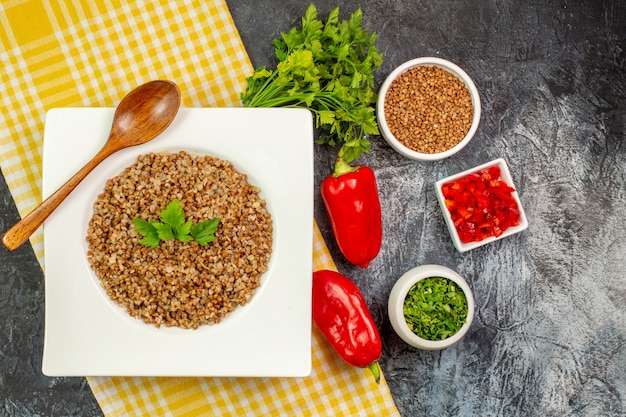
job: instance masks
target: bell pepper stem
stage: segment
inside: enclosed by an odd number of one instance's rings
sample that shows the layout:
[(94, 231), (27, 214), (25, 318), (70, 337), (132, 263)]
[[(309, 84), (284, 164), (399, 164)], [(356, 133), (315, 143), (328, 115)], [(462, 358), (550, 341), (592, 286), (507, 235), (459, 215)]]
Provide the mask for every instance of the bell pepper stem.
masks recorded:
[(367, 367), (372, 373), (374, 377), (377, 384), (379, 384), (380, 380), (380, 367), (378, 361), (374, 361), (374, 362), (367, 366)]
[(334, 172), (333, 175), (334, 177), (338, 177), (342, 175), (347, 173), (356, 171), (359, 167), (352, 166), (348, 163), (342, 158), (338, 156), (335, 162)]

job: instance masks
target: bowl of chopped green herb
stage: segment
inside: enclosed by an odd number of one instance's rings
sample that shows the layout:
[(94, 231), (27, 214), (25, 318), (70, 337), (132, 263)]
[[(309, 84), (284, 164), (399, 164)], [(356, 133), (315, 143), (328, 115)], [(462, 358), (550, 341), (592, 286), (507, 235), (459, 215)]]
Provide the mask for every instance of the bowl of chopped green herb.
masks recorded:
[(394, 286), (390, 294), (388, 304), (388, 313), (392, 326), (396, 332), (405, 342), (414, 347), (426, 350), (438, 350), (446, 348), (458, 342), (466, 334), (470, 327), (473, 319), (475, 305), (472, 292), (466, 281), (456, 272), (446, 267), (438, 265), (423, 265), (410, 270), (400, 277)]

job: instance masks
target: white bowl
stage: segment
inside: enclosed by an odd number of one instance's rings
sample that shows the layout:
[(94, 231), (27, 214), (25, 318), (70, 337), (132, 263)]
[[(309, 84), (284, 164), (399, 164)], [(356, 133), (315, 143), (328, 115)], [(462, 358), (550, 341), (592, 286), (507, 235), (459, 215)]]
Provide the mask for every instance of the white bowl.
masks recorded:
[(497, 159), (448, 177), (438, 180), (435, 184), (435, 190), (443, 216), (453, 241), (454, 245), (458, 251), (462, 253), (504, 238), (520, 232), (528, 228), (528, 221), (519, 198), (517, 191), (512, 192), (512, 196), (517, 203), (520, 214), (519, 225), (509, 227), (498, 237), (492, 236), (477, 242), (472, 242), (466, 243), (462, 242), (451, 217), (450, 213), (445, 204), (445, 199), (442, 192), (442, 187), (445, 183), (454, 181), (470, 174), (496, 165), (500, 168), (501, 178), (511, 187), (515, 188), (507, 163), (502, 157)]
[[(475, 304), (472, 292), (466, 281), (456, 272), (446, 267), (438, 265), (423, 265), (410, 270), (400, 277), (394, 286), (390, 294), (388, 302), (388, 313), (392, 326), (396, 332), (405, 342), (414, 347), (426, 350), (440, 350), (452, 346), (464, 337), (472, 324), (475, 308)], [(405, 320), (403, 308), (405, 299), (410, 289), (419, 281), (431, 277), (441, 277), (446, 278), (456, 283), (463, 291), (466, 297), (468, 306), (468, 315), (465, 323), (460, 330), (445, 340), (435, 341), (424, 339), (418, 336), (410, 330)]]
[[(478, 91), (474, 83), (467, 73), (455, 64), (444, 59), (433, 57), (423, 57), (411, 60), (404, 63), (391, 72), (382, 85), (379, 93), (377, 105), (377, 118), (381, 134), (390, 145), (399, 153), (409, 158), (416, 160), (439, 160), (453, 155), (465, 147), (476, 133), (479, 123), (481, 115), (481, 105)], [(401, 74), (416, 66), (423, 66), (438, 67), (456, 76), (466, 87), (469, 90), (474, 110), (471, 126), (465, 137), (455, 146), (443, 152), (437, 153), (424, 153), (418, 152), (407, 147), (394, 136), (390, 130), (385, 117), (384, 106), (385, 97), (390, 86), (395, 79)]]

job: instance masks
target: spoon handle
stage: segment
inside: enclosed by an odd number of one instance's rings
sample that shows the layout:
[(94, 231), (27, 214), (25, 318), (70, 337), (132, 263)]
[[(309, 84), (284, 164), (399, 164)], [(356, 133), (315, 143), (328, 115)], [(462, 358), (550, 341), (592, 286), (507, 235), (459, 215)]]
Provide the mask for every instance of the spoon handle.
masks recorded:
[(105, 146), (82, 168), (62, 186), (52, 194), (44, 201), (12, 227), (3, 235), (2, 240), (3, 244), (10, 250), (14, 250), (23, 244), (43, 223), (47, 218), (81, 182), (97, 165), (116, 150), (109, 147)]

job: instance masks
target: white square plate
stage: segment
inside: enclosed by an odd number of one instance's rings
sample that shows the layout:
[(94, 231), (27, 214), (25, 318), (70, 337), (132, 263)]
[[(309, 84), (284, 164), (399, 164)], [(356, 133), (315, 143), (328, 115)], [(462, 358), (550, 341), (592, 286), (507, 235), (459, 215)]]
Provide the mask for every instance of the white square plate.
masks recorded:
[[(313, 187), (313, 129), (311, 113), (304, 109), (182, 108), (167, 130), (151, 142), (123, 150), (111, 156), (95, 169), (44, 223), (45, 275), (45, 334), (42, 373), (51, 376), (307, 376), (311, 370), (311, 306)], [(259, 186), (273, 220), (273, 249), (268, 270), (262, 277), (260, 286), (249, 304), (238, 308), (218, 324), (202, 326), (196, 330), (152, 326), (133, 318), (109, 299), (86, 259), (86, 233), (94, 202), (107, 181), (135, 162), (138, 155), (163, 151), (174, 152), (182, 149), (189, 152), (210, 154), (231, 161), (239, 171), (247, 174), (250, 183)], [(43, 158), (43, 197), (51, 194), (97, 153), (107, 139), (114, 112), (113, 108), (56, 108), (47, 113), (44, 135)]]
[(519, 222), (519, 226), (510, 226), (498, 237), (492, 236), (477, 242), (472, 242), (466, 243), (462, 242), (457, 231), (449, 211), (446, 206), (442, 190), (442, 186), (447, 183), (464, 177), (470, 174), (484, 170), (496, 165), (500, 168), (501, 179), (506, 182), (509, 186), (515, 188), (507, 163), (502, 157), (451, 176), (438, 180), (435, 185), (435, 189), (441, 210), (455, 247), (458, 251), (462, 253), (504, 238), (520, 232), (528, 228), (528, 221), (523, 208), (517, 191), (510, 193), (517, 203), (520, 214)]

